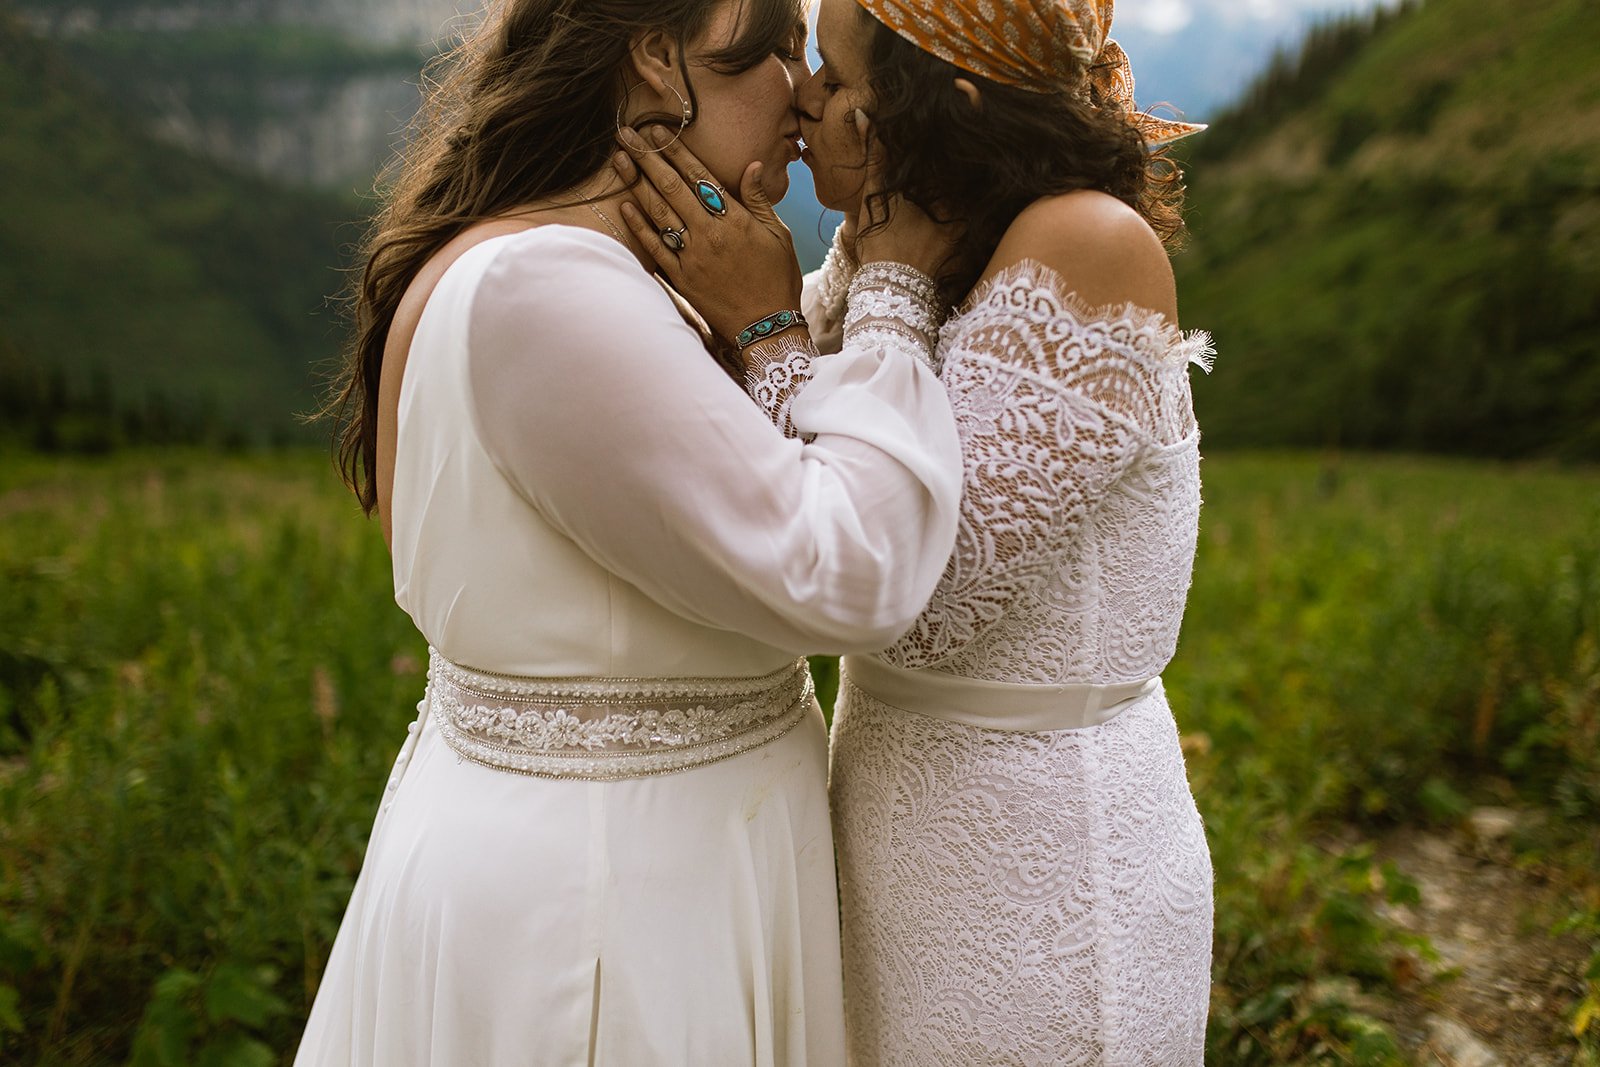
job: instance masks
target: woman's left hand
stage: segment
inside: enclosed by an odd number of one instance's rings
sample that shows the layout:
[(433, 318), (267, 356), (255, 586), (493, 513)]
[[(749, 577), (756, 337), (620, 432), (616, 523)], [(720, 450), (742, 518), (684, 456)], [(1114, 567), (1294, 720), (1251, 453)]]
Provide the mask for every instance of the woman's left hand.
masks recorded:
[[(802, 279), (789, 230), (778, 217), (761, 184), (762, 163), (753, 163), (744, 170), (737, 200), (727, 195), (707, 169), (681, 142), (675, 140), (652, 151), (643, 147), (645, 136), (665, 137), (664, 131), (652, 130), (645, 135), (628, 129), (621, 138), (628, 152), (616, 154), (612, 164), (630, 188), (640, 207), (625, 202), (622, 211), (626, 223), (675, 290), (688, 300), (718, 336), (731, 339), (747, 326), (777, 311), (799, 309)], [(713, 209), (719, 202), (725, 213), (718, 215)]]

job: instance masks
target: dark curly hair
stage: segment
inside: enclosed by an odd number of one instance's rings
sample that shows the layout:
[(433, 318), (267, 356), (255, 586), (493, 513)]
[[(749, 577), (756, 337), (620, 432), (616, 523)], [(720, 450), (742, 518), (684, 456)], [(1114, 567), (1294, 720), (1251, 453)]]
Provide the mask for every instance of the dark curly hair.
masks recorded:
[[(1042, 197), (1082, 189), (1098, 189), (1136, 209), (1171, 251), (1184, 233), (1182, 173), (1163, 148), (1152, 149), (1116, 102), (1086, 99), (1066, 88), (1057, 93), (1039, 93), (1004, 85), (969, 73), (923, 50), (872, 18), (870, 115), (874, 134), (884, 150), (883, 189), (868, 198), (871, 219), (887, 220), (887, 197), (899, 193), (937, 219), (964, 224), (964, 237), (937, 277), (942, 301), (954, 306), (973, 288), (1009, 226), (1025, 207)], [(968, 79), (981, 89), (981, 110), (953, 85), (956, 78)], [(1078, 74), (1087, 82), (1087, 67)]]

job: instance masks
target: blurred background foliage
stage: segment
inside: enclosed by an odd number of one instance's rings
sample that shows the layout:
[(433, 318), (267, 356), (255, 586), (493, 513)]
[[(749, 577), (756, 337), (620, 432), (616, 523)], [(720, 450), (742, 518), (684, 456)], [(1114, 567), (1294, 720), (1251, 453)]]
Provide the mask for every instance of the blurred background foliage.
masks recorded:
[[(1286, 445), (1444, 451), (1492, 457), (1600, 457), (1600, 362), (1592, 359), (1600, 293), (1600, 25), (1588, 0), (1435, 0), (1350, 13), (1321, 23), (1297, 49), (1283, 50), (1237, 104), (1212, 117), (1212, 129), (1182, 147), (1191, 188), (1191, 242), (1177, 262), (1186, 321), (1216, 334), (1225, 370), (1196, 388), (1211, 447)], [(134, 18), (149, 2), (31, 3), (24, 18), (0, 4), (0, 308), (0, 393), (7, 437), (45, 447), (92, 451), (135, 441), (249, 442), (307, 439), (290, 413), (308, 410), (344, 336), (337, 300), (370, 198), (370, 177), (416, 106), (415, 74), (433, 47), (374, 30), (361, 38), (339, 27), (349, 3), (305, 24), (208, 17)], [(818, 262), (827, 234), (802, 167), (786, 210), (804, 259)]]
[[(92, 459), (11, 454), (0, 474), (0, 982), (0, 1059), (39, 1064), (287, 1063), (359, 867), (377, 799), (425, 681), (426, 647), (389, 596), (388, 554), (314, 451), (240, 455), (163, 449)], [(1572, 971), (1547, 1010), (1539, 1046), (1567, 1058), (1595, 1053), (1594, 1034), (1573, 1032), (1596, 987), (1581, 985), (1587, 945), (1600, 935), (1600, 578), (1600, 475), (1432, 460), (1233, 453), (1207, 460), (1208, 507), (1184, 640), (1166, 677), (1217, 870), (1217, 931), (1209, 1063), (1410, 1064), (1405, 1047), (1452, 978), (1423, 935), (1392, 914), (1419, 901), (1417, 884), (1376, 847), (1398, 830), (1446, 835), (1478, 804), (1506, 805), (1527, 813), (1512, 863), (1541, 872), (1554, 894), (1494, 902), (1540, 952), (1564, 952)], [(830, 704), (834, 663), (816, 660), (821, 691)]]
[(342, 285), (340, 247), (360, 234), (349, 222), (361, 211), (354, 199), (272, 181), (176, 149), (144, 130), (126, 105), (99, 91), (51, 45), (28, 34), (14, 14), (0, 8), (0, 299), (0, 439), (47, 450), (94, 452), (132, 443), (243, 443), (305, 439), (294, 417), (313, 405), (315, 370), (337, 356), (343, 332), (327, 301)]
[(1312, 33), (1297, 57), (1280, 56), (1240, 103), (1189, 146), (1192, 240), (1177, 262), (1185, 318), (1216, 333), (1225, 371), (1197, 386), (1197, 405), (1213, 445), (1290, 445), (1419, 450), (1505, 457), (1600, 458), (1600, 299), (1600, 31), (1600, 20), (1587, 0), (1435, 0), (1330, 22)]

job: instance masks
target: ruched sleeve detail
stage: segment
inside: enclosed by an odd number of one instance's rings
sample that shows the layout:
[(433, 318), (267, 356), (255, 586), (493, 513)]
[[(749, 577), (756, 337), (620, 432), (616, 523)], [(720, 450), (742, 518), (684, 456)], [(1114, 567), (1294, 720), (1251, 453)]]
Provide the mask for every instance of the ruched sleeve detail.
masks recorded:
[(468, 379), (478, 436), (503, 476), (550, 522), (602, 566), (680, 616), (800, 653), (867, 651), (887, 646), (913, 622), (940, 577), (954, 540), (961, 472), (957, 432), (942, 385), (916, 356), (891, 345), (846, 351), (814, 360), (811, 383), (789, 403), (787, 418), (806, 441), (785, 437), (716, 365), (662, 290), (617, 243), (599, 235), (573, 230), (531, 242), (513, 238), (494, 256), (474, 295), (468, 346)]

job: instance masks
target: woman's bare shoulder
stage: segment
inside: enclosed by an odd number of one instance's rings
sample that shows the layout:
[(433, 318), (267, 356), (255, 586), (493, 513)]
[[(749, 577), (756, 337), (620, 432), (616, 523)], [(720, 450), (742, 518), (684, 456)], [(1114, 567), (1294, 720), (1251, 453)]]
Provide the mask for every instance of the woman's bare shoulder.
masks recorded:
[(528, 222), (517, 220), (496, 220), (478, 224), (464, 231), (442, 246), (426, 261), (411, 282), (397, 307), (387, 346), (390, 353), (403, 353), (409, 350), (410, 342), (425, 307), (442, 277), (455, 262), (473, 248), (491, 239), (525, 232), (530, 229)]
[(424, 309), (443, 275), (466, 252), (488, 240), (528, 230), (528, 223), (509, 220), (496, 220), (476, 225), (459, 234), (433, 254), (416, 273), (396, 307), (386, 336), (378, 387), (377, 450), (377, 486), (378, 508), (386, 542), (392, 540), (391, 507), (399, 398), (410, 349)]
[(1177, 322), (1176, 288), (1168, 255), (1159, 237), (1133, 207), (1108, 194), (1090, 189), (1042, 198), (1027, 207), (1009, 227), (983, 274), (987, 279), (1027, 259), (1039, 262), (1058, 275), (1066, 291), (1076, 294), (1083, 304), (1094, 306), (1133, 304), (1163, 314), (1171, 324)]

